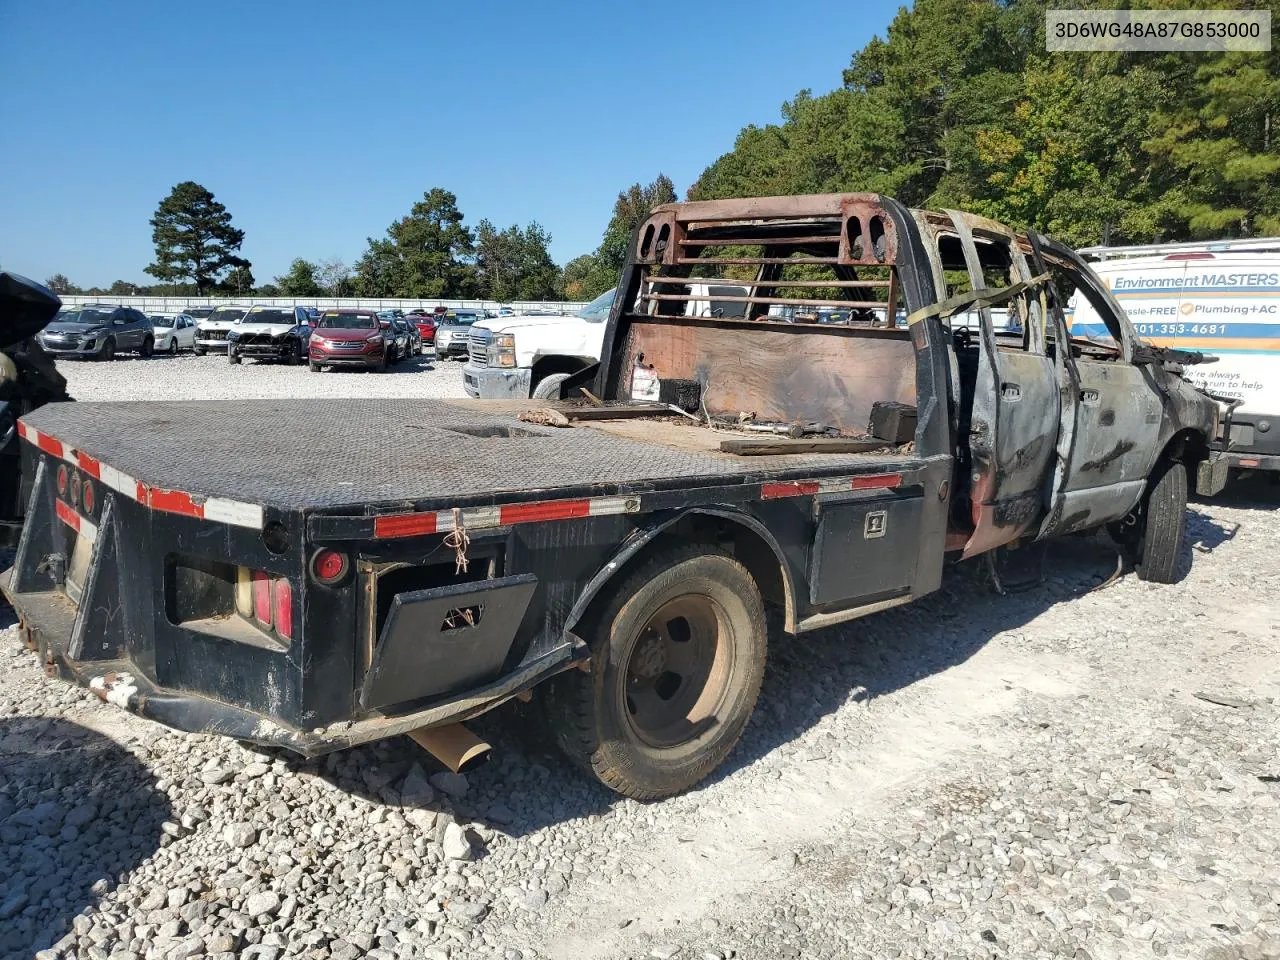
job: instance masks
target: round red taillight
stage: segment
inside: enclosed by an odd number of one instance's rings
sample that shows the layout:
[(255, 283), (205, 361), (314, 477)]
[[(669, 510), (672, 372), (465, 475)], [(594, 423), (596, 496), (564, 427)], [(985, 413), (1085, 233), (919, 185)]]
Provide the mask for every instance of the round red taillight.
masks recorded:
[(346, 577), (350, 564), (347, 556), (337, 551), (329, 549), (321, 549), (315, 553), (312, 559), (311, 568), (314, 579), (318, 582), (325, 585), (332, 585), (338, 583)]
[(59, 466), (56, 475), (56, 483), (59, 496), (65, 497), (67, 492), (68, 484), (68, 467), (64, 464)]
[(92, 515), (96, 506), (96, 497), (92, 483), (87, 480), (83, 484), (82, 503), (85, 514)]
[(70, 482), (70, 499), (73, 505), (78, 505), (80, 500), (81, 492), (81, 479), (79, 474), (72, 474)]

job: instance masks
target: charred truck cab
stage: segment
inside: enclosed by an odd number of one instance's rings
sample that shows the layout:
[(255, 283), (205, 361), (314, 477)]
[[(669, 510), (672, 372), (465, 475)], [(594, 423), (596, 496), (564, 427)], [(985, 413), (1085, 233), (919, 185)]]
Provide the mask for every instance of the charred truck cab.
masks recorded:
[[(904, 604), (939, 587), (944, 563), (1021, 541), (1111, 524), (1144, 578), (1174, 579), (1189, 480), (1211, 493), (1217, 477), (1206, 443), (1216, 432), (1217, 406), (1178, 375), (1191, 357), (1146, 346), (1088, 267), (1065, 246), (963, 213), (911, 211), (881, 195), (852, 194), (701, 202), (660, 206), (636, 231), (603, 339), (601, 364), (565, 382), (560, 401), (351, 401), (335, 415), (317, 419), (307, 400), (49, 405), (22, 420), (23, 458), (33, 482), (25, 535), (2, 585), (47, 668), (131, 710), (185, 730), (215, 732), (312, 754), (464, 720), (531, 689), (567, 755), (614, 789), (637, 798), (660, 798), (698, 783), (728, 755), (752, 712), (765, 667), (767, 603), (793, 634)], [(1079, 289), (1114, 331), (1110, 347), (1071, 338), (1062, 305)], [(741, 285), (735, 316), (700, 316), (687, 305), (708, 282)], [(993, 308), (1015, 318), (996, 329)], [(785, 322), (783, 312), (824, 322)]]

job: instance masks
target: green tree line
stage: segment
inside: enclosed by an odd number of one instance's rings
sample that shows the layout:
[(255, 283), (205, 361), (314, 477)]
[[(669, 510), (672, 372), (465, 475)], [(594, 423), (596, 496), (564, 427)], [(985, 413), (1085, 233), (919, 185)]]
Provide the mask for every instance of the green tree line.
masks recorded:
[[(687, 192), (690, 199), (866, 190), (892, 195), (911, 206), (968, 209), (1016, 225), (1034, 227), (1076, 246), (1280, 234), (1280, 46), (1268, 53), (1045, 53), (1044, 14), (1050, 6), (1113, 8), (1113, 0), (919, 0), (898, 12), (886, 31), (854, 54), (838, 88), (818, 96), (805, 89), (783, 105), (780, 123), (744, 127), (731, 150), (710, 164)], [(632, 229), (654, 206), (677, 199), (673, 181), (662, 175), (620, 191), (598, 248), (558, 268), (547, 252), (551, 237), (538, 223), (499, 228), (486, 220), (468, 227), (453, 193), (433, 187), (381, 236), (371, 237), (357, 262), (295, 260), (284, 275), (257, 287), (249, 262), (238, 254), (244, 236), (206, 187), (189, 182), (176, 185), (151, 220), (157, 258), (146, 270), (161, 283), (146, 287), (122, 281), (86, 293), (349, 295), (495, 299), (590, 299), (615, 284)], [(1177, 7), (1271, 9), (1274, 22), (1280, 1), (1200, 0)], [(79, 292), (61, 273), (48, 280), (57, 292)], [(1172, 0), (1151, 0), (1142, 6), (1173, 6)]]
[(493, 299), (498, 301), (564, 299), (563, 274), (549, 254), (551, 235), (537, 222), (500, 228), (483, 219), (474, 229), (465, 225), (454, 194), (439, 188), (428, 190), (406, 215), (392, 223), (382, 237), (368, 238), (366, 251), (356, 262), (293, 260), (287, 272), (268, 283), (257, 285), (250, 261), (239, 254), (245, 233), (233, 225), (231, 214), (205, 186), (189, 181), (177, 185), (160, 203), (152, 220), (155, 260), (145, 271), (161, 282), (145, 286), (118, 279), (108, 287), (80, 288), (60, 272), (45, 281), (55, 293), (101, 295), (184, 295), (343, 296)]
[[(743, 128), (732, 149), (708, 167), (688, 192), (691, 199), (866, 190), (890, 194), (911, 206), (968, 209), (1015, 225), (1035, 227), (1073, 245), (1137, 243), (1280, 233), (1280, 145), (1273, 129), (1280, 118), (1280, 46), (1268, 53), (1045, 53), (1045, 0), (919, 0), (900, 10), (885, 33), (854, 54), (839, 89), (817, 96), (803, 90), (782, 107), (781, 123)], [(1275, 5), (1213, 0), (1176, 7), (1270, 9), (1276, 22)], [(1074, 0), (1052, 6), (1114, 8), (1115, 0)], [(1138, 7), (1174, 7), (1158, 0)]]

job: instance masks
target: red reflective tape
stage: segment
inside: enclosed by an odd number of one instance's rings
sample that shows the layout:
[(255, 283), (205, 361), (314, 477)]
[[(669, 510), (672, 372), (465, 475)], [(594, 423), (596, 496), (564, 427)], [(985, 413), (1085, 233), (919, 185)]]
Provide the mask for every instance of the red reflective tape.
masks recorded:
[[(203, 506), (193, 501), (190, 495), (185, 492), (152, 488), (148, 494), (143, 494), (146, 498), (145, 502), (153, 509), (200, 518), (203, 518)], [(140, 493), (146, 489), (143, 484), (139, 484)]]
[(101, 479), (100, 464), (96, 459), (79, 451), (75, 451), (75, 455), (78, 465), (88, 474), (96, 479)]
[(45, 452), (58, 457), (63, 457), (64, 451), (62, 442), (55, 438), (32, 429), (36, 446)]
[(851, 481), (851, 489), (857, 490), (872, 489), (884, 489), (895, 488), (901, 484), (902, 479), (901, 474), (893, 474), (871, 475), (854, 477)]
[(80, 516), (64, 502), (56, 499), (55, 504), (56, 513), (59, 519), (60, 519), (74, 530), (80, 532)]
[(432, 512), (421, 513), (386, 515), (374, 517), (374, 537), (379, 538), (396, 538), (434, 534), (437, 529), (436, 513)]
[(590, 500), (571, 500), (567, 501), (549, 501), (505, 506), (499, 507), (500, 523), (504, 525), (531, 522), (586, 517), (590, 515)]
[(768, 499), (817, 494), (819, 490), (819, 484), (815, 482), (772, 482), (761, 484), (761, 499)]
[(25, 423), (20, 420), (17, 424), (17, 432), (22, 439), (29, 439), (30, 428), (27, 427)]

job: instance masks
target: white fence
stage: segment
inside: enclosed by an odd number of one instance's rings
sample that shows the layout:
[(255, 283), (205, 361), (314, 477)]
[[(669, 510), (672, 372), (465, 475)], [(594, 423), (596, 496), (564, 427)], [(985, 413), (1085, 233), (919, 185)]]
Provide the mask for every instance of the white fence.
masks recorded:
[(573, 313), (586, 306), (586, 302), (547, 301), (502, 303), (486, 300), (386, 298), (276, 297), (272, 298), (238, 297), (194, 297), (108, 296), (63, 295), (59, 298), (68, 306), (96, 303), (117, 304), (136, 308), (145, 313), (171, 314), (181, 312), (189, 307), (242, 305), (299, 306), (323, 309), (344, 307), (380, 310), (397, 308), (406, 310), (437, 307), (495, 309), (499, 306), (509, 306), (519, 313), (534, 310), (552, 310), (565, 313)]

